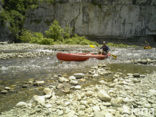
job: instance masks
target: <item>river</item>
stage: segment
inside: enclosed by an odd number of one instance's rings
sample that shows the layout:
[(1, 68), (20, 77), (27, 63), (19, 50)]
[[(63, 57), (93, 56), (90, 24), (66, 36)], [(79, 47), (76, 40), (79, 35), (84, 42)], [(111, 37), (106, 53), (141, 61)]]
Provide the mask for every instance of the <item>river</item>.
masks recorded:
[[(43, 86), (53, 83), (54, 85), (57, 80), (53, 79), (54, 75), (62, 74), (67, 76), (70, 74), (77, 72), (86, 72), (89, 68), (99, 64), (108, 64), (111, 70), (115, 72), (121, 71), (127, 73), (139, 73), (144, 74), (151, 73), (156, 71), (156, 62), (155, 64), (156, 56), (156, 49), (154, 48), (145, 51), (142, 47), (130, 48), (132, 47), (124, 48), (117, 48), (111, 47), (110, 53), (116, 55), (117, 59), (110, 57), (104, 60), (90, 59), (86, 61), (82, 62), (60, 62), (56, 57), (56, 53), (61, 51), (73, 53), (78, 52), (91, 52), (96, 53), (98, 49), (91, 48), (88, 46), (68, 46), (64, 47), (60, 46), (42, 46), (27, 44), (22, 45), (22, 44), (11, 44), (6, 45), (1, 45), (0, 50), (1, 56), (5, 55), (10, 57), (9, 58), (5, 57), (1, 57), (0, 62), (0, 88), (1, 92), (5, 87), (9, 87), (13, 89), (6, 94), (0, 94), (0, 112), (8, 110), (12, 108), (17, 102), (30, 99), (35, 94), (42, 94), (43, 87), (36, 87), (32, 85), (28, 85), (28, 87), (22, 87), (27, 83), (32, 80), (43, 80), (47, 83)], [(149, 61), (142, 64), (133, 64), (140, 60)], [(15, 54), (19, 54), (22, 56), (15, 56)], [(150, 61), (155, 61), (153, 62), (148, 62)], [(97, 81), (93, 81), (93, 83)]]

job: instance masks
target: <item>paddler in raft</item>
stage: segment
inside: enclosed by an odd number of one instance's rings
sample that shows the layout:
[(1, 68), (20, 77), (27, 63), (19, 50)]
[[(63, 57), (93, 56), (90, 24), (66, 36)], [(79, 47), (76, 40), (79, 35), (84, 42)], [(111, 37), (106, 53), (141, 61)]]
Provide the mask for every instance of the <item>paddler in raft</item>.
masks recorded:
[(145, 39), (145, 44), (144, 49), (152, 49), (152, 48), (149, 43), (149, 41), (148, 43)]
[(110, 50), (108, 46), (107, 46), (105, 41), (103, 41), (103, 44), (101, 48), (100, 49), (99, 54), (106, 55), (108, 54), (109, 50)]

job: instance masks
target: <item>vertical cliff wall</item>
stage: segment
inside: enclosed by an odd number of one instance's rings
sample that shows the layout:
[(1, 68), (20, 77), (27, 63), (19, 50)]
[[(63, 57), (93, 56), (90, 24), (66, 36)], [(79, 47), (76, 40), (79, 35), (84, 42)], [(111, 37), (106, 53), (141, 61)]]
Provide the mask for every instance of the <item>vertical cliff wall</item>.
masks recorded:
[(34, 31), (39, 31), (43, 32), (44, 30), (48, 28), (49, 24), (55, 19), (59, 21), (61, 25), (61, 26), (65, 27), (66, 25), (70, 25), (73, 29), (75, 33), (77, 33), (81, 35), (84, 35), (107, 38), (115, 37), (126, 38), (151, 35), (156, 35), (156, 1), (154, 0), (90, 0), (67, 0), (60, 3), (59, 1), (55, 4), (51, 5), (47, 4), (41, 4), (38, 9), (36, 9), (33, 11), (28, 12), (27, 17), (27, 19), (25, 23), (25, 27)]
[[(11, 32), (8, 27), (9, 27), (9, 24), (2, 22), (1, 18), (0, 21), (0, 41), (10, 41), (14, 39), (11, 37)], [(0, 1), (0, 15), (2, 11), (3, 10), (1, 0)]]
[[(123, 39), (134, 38), (139, 39), (135, 37), (151, 37), (154, 39), (156, 36), (156, 0), (54, 0), (57, 2), (53, 3), (40, 3), (39, 7), (33, 10), (29, 10), (26, 14), (26, 19), (24, 25), (25, 28), (34, 31), (44, 32), (50, 25), (53, 21), (54, 19), (58, 20), (61, 26), (64, 27), (68, 25), (69, 26), (73, 28), (73, 32), (77, 33), (81, 35), (86, 35), (89, 37), (93, 37), (98, 39), (102, 39), (119, 38)], [(2, 31), (6, 29), (0, 27)], [(2, 33), (1, 35), (3, 34), (4, 35), (6, 33)]]

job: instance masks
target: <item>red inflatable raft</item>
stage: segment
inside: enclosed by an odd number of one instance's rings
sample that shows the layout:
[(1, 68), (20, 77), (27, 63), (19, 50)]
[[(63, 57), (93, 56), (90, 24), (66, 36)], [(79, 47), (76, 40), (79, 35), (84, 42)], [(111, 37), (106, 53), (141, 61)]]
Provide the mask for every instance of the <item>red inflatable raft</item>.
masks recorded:
[(102, 60), (103, 59), (107, 58), (109, 55), (94, 54), (90, 53), (57, 53), (57, 55), (56, 55), (59, 60), (70, 61), (84, 61), (89, 59), (90, 58), (94, 58)]

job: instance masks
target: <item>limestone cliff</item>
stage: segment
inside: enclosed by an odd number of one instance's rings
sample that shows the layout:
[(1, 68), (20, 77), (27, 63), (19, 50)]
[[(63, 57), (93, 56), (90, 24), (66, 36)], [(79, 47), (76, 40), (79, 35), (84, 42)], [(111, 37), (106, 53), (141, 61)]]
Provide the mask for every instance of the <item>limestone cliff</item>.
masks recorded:
[(42, 4), (36, 9), (27, 13), (27, 18), (25, 22), (25, 28), (30, 29), (34, 31), (39, 31), (43, 32), (44, 30), (48, 28), (49, 24), (55, 19), (58, 20), (61, 25), (61, 26), (65, 27), (66, 25), (70, 25), (74, 30), (74, 32), (79, 34), (82, 35), (101, 37), (107, 38), (108, 37), (116, 37), (127, 38), (137, 36), (139, 36), (156, 35), (156, 0), (67, 0), (61, 1), (63, 0), (57, 0), (59, 1), (55, 4), (45, 4), (47, 3)]
[[(156, 39), (156, 0), (55, 0), (55, 3), (49, 3), (43, 2), (39, 4), (38, 8), (32, 10), (28, 10), (26, 14), (26, 19), (24, 25), (25, 28), (34, 31), (44, 32), (49, 26), (53, 21), (54, 19), (58, 20), (62, 27), (69, 26), (73, 28), (73, 32), (90, 37), (99, 39), (103, 39), (118, 38), (125, 39), (137, 37), (145, 37), (149, 36)], [(10, 30), (9, 32), (7, 24), (3, 25), (0, 21), (0, 40), (5, 40), (10, 34)], [(0, 3), (0, 13), (2, 8)]]
[[(9, 27), (9, 24), (7, 23), (2, 23), (1, 18), (0, 20), (0, 41), (9, 41), (13, 40), (11, 36), (11, 32), (8, 27)], [(2, 7), (1, 0), (0, 1), (0, 14), (2, 12), (3, 8)]]

